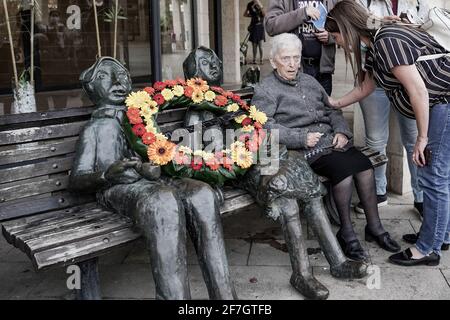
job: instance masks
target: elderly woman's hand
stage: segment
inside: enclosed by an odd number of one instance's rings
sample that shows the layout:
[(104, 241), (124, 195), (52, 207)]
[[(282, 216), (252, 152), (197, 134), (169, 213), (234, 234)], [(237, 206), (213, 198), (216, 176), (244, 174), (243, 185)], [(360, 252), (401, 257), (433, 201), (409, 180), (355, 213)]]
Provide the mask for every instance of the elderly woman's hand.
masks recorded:
[(323, 133), (315, 132), (313, 133), (308, 133), (307, 136), (307, 146), (311, 148), (316, 146), (318, 142), (323, 135)]
[(338, 133), (334, 136), (333, 142), (335, 150), (336, 149), (341, 149), (346, 146), (348, 142), (348, 139), (344, 134)]

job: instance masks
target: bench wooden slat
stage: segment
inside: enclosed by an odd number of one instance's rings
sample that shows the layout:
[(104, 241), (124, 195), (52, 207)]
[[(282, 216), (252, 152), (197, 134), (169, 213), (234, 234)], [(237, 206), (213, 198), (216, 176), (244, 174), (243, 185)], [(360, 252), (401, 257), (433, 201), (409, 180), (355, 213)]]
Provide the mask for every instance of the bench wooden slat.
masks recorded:
[(36, 127), (13, 130), (4, 131), (0, 132), (0, 145), (16, 144), (21, 143), (33, 141), (47, 140), (50, 139), (77, 136), (86, 123), (88, 121), (82, 121), (78, 122), (68, 123), (63, 124), (53, 125), (41, 127)]
[(162, 133), (164, 133), (171, 132), (175, 130), (183, 127), (184, 123), (184, 121), (180, 121), (176, 122), (172, 122), (164, 124), (159, 126), (160, 128)]
[(166, 110), (161, 112), (157, 114), (157, 123), (160, 125), (167, 123), (174, 122), (184, 121), (185, 114), (187, 109), (186, 107), (183, 108)]
[(73, 155), (68, 157), (55, 157), (46, 159), (43, 161), (36, 163), (19, 166), (0, 170), (0, 185), (6, 183), (14, 181), (18, 181), (31, 178), (36, 177), (63, 172), (70, 170), (72, 165), (73, 159)]
[(124, 228), (133, 226), (133, 222), (129, 217), (111, 212), (107, 217), (101, 219), (97, 219), (88, 223), (79, 225), (65, 230), (55, 230), (55, 231), (41, 236), (37, 238), (26, 241), (22, 243), (19, 237), (19, 248), (25, 251), (30, 256), (42, 250), (60, 246), (76, 241), (78, 241), (94, 237)]
[(45, 198), (33, 197), (21, 199), (4, 203), (0, 203), (0, 221), (8, 220), (21, 217), (28, 216), (34, 214), (40, 214), (52, 210), (67, 208), (95, 201), (95, 195), (90, 194), (82, 195), (75, 195), (68, 192), (62, 192)]
[(89, 106), (91, 107), (69, 108), (71, 109), (56, 110), (48, 112), (38, 112), (18, 114), (6, 115), (0, 117), (0, 126), (4, 126), (20, 124), (28, 124), (56, 119), (57, 120), (79, 117), (86, 117), (90, 116), (95, 107)]
[(91, 202), (89, 203), (78, 206), (49, 212), (9, 221), (2, 224), (3, 233), (8, 236), (6, 238), (7, 240), (26, 229), (30, 229), (39, 227), (52, 225), (56, 221), (60, 221), (62, 217), (66, 217), (69, 219), (73, 217), (77, 217), (79, 212), (86, 212), (88, 213), (99, 207), (96, 202)]
[(223, 191), (224, 197), (225, 200), (230, 199), (247, 193), (248, 192), (242, 189), (227, 187), (225, 187)]
[(221, 205), (220, 212), (222, 214), (226, 214), (239, 209), (243, 208), (252, 204), (255, 203), (255, 202), (254, 198), (248, 193), (237, 197), (226, 200), (222, 206)]
[(59, 232), (70, 228), (74, 228), (78, 225), (86, 224), (92, 221), (104, 218), (110, 215), (110, 211), (104, 210), (101, 208), (92, 208), (92, 209), (84, 211), (80, 214), (73, 213), (69, 215), (62, 213), (58, 216), (42, 221), (38, 224), (32, 225), (30, 224), (20, 230), (10, 231), (10, 233), (13, 243), (18, 239), (23, 242), (49, 234), (57, 231)]
[(11, 183), (17, 184), (11, 186), (10, 183), (0, 185), (0, 193), (3, 201), (9, 201), (41, 194), (46, 193), (67, 189), (69, 181), (69, 176), (67, 175), (51, 178), (47, 180), (33, 181), (40, 178), (33, 178), (25, 180), (21, 180), (18, 185), (16, 181)]
[(105, 234), (99, 235), (99, 236), (53, 248), (36, 253), (33, 257), (31, 257), (33, 264), (37, 270), (42, 270), (50, 267), (65, 266), (94, 257), (107, 253), (111, 250), (129, 243), (138, 239), (142, 235), (130, 228), (125, 228)]
[(6, 146), (0, 147), (0, 165), (14, 164), (30, 160), (46, 158), (58, 155), (62, 155), (74, 152), (78, 138), (77, 136), (72, 138), (67, 138), (47, 141), (38, 143), (34, 142), (11, 146)]

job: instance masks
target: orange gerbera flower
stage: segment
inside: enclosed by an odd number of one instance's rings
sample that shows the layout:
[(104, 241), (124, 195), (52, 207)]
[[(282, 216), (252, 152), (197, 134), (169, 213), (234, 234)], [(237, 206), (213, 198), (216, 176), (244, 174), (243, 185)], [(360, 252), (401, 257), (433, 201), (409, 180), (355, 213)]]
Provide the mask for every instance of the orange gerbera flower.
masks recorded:
[(173, 158), (176, 145), (169, 141), (165, 140), (157, 140), (153, 144), (148, 147), (147, 153), (150, 160), (157, 165), (165, 165), (170, 162)]
[(200, 78), (194, 78), (187, 81), (187, 85), (194, 88), (194, 92), (196, 90), (201, 90), (202, 92), (206, 92), (209, 88), (206, 81)]

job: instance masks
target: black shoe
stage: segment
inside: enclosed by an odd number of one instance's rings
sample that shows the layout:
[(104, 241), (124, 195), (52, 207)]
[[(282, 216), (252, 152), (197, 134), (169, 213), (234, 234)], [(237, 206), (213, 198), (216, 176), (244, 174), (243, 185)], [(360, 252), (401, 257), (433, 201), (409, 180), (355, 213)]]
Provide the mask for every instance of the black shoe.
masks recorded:
[[(416, 233), (418, 234), (406, 234), (402, 237), (404, 241), (411, 244), (415, 244), (417, 242), (420, 233)], [(447, 251), (449, 250), (450, 244), (443, 243), (440, 250)]]
[(365, 263), (358, 261), (346, 260), (346, 261), (337, 266), (330, 266), (330, 272), (333, 277), (343, 279), (357, 279), (365, 277), (367, 274), (367, 266)]
[[(383, 194), (385, 195), (377, 195), (377, 207), (379, 208), (388, 205), (388, 199), (387, 194)], [(363, 206), (361, 202), (359, 202), (354, 208), (354, 209), (356, 212), (364, 214), (365, 212)]]
[(420, 265), (435, 266), (439, 265), (440, 261), (440, 256), (435, 253), (434, 252), (420, 259), (412, 259), (412, 253), (410, 249), (406, 249), (406, 250), (396, 254), (392, 255), (389, 257), (389, 261), (395, 264), (405, 266), (415, 266)]
[(419, 213), (420, 214), (420, 218), (423, 219), (423, 202), (414, 202), (414, 207)]
[(336, 235), (336, 237), (343, 251), (344, 255), (353, 260), (358, 261), (364, 261), (364, 262), (368, 260), (368, 256), (364, 249), (362, 247), (360, 243), (357, 239), (353, 240), (352, 240), (347, 243), (342, 236), (340, 230)]
[(400, 251), (401, 248), (399, 244), (394, 240), (393, 240), (388, 232), (384, 232), (384, 233), (377, 236), (374, 235), (369, 229), (367, 225), (366, 224), (365, 231), (365, 240), (369, 242), (371, 242), (376, 241), (376, 242), (381, 248), (390, 252), (396, 252)]
[(328, 298), (329, 294), (329, 290), (322, 284), (316, 279), (312, 276), (308, 277), (304, 277), (298, 274), (293, 273), (290, 279), (291, 285), (304, 296), (307, 298), (317, 300), (324, 300)]

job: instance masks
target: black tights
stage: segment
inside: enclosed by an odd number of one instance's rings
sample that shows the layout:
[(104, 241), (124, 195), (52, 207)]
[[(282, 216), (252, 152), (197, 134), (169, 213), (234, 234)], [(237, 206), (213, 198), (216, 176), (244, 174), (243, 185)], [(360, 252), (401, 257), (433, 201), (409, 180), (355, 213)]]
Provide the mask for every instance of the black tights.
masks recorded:
[[(385, 232), (380, 220), (378, 210), (377, 203), (376, 188), (373, 168), (354, 174), (355, 184), (359, 198), (364, 208), (368, 227), (374, 235), (379, 235)], [(343, 238), (348, 242), (357, 238), (352, 225), (350, 212), (352, 193), (352, 182), (353, 176), (349, 176), (334, 186), (332, 188), (333, 197), (339, 214), (341, 224), (341, 228), (340, 230)]]
[(264, 60), (263, 59), (263, 54), (262, 41), (257, 42), (259, 43), (252, 43), (253, 49), (253, 60), (254, 64), (256, 61), (257, 51), (259, 47), (260, 61)]

